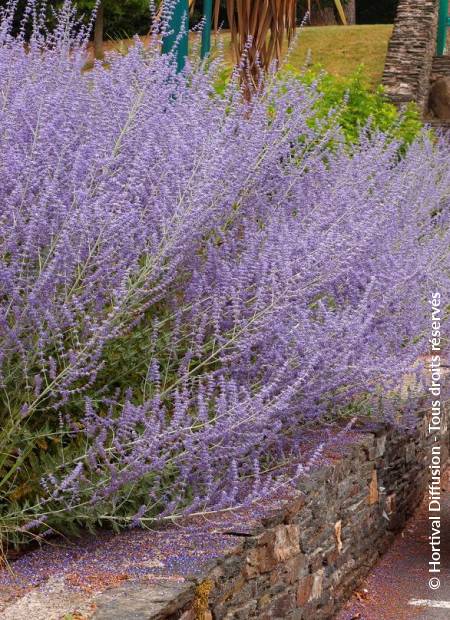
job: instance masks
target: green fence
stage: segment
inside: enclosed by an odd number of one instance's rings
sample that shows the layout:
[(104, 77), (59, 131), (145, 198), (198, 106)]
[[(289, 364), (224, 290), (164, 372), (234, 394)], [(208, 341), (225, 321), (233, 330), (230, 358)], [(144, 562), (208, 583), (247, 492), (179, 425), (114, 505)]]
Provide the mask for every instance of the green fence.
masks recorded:
[[(176, 0), (168, 21), (168, 33), (164, 38), (162, 48), (162, 52), (166, 54), (175, 52), (178, 73), (183, 70), (189, 49), (189, 0)], [(212, 18), (213, 0), (203, 0), (204, 22), (202, 32), (201, 56), (204, 58), (209, 54), (211, 46), (211, 26)]]
[(449, 7), (449, 0), (440, 0), (439, 11), (438, 31), (437, 40), (437, 55), (440, 56), (444, 55), (446, 49), (447, 31), (450, 26)]

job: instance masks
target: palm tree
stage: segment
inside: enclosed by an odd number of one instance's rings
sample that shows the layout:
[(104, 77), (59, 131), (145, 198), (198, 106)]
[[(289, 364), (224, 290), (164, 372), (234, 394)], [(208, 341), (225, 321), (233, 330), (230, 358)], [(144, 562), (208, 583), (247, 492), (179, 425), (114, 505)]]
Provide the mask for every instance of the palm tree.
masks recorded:
[[(274, 61), (279, 62), (281, 58), (283, 43), (286, 37), (289, 43), (295, 31), (297, 0), (226, 0), (226, 7), (231, 36), (231, 41), (236, 59), (242, 61), (244, 80), (256, 82), (261, 70), (267, 71)], [(215, 27), (217, 28), (220, 0), (215, 0)]]
[(100, 3), (97, 7), (94, 32), (94, 52), (95, 58), (99, 59), (103, 59), (104, 55), (104, 3), (100, 1)]
[[(261, 70), (267, 71), (274, 61), (278, 64), (281, 58), (284, 39), (291, 42), (296, 26), (298, 0), (215, 0), (215, 26), (217, 30), (220, 5), (225, 3), (231, 35), (231, 40), (236, 60), (241, 60), (243, 67), (243, 77), (245, 82), (256, 82)], [(340, 19), (344, 25), (347, 21), (342, 0), (333, 0)], [(312, 4), (316, 4), (320, 0), (308, 0), (308, 7), (310, 12)], [(212, 0), (202, 0), (204, 5)], [(191, 6), (196, 0), (190, 0)], [(348, 1), (354, 4), (354, 0)]]
[[(197, 7), (208, 17), (204, 26), (202, 49), (202, 57), (209, 53), (209, 37), (213, 4), (215, 3), (214, 17), (215, 29), (217, 30), (221, 5), (225, 4), (231, 36), (231, 41), (236, 60), (241, 62), (242, 70), (241, 74), (249, 95), (258, 81), (261, 70), (266, 71), (273, 61), (280, 61), (285, 36), (290, 41), (295, 30), (297, 0), (176, 0), (169, 22), (169, 29), (172, 34), (167, 37), (163, 43), (163, 52), (167, 53), (172, 50), (188, 9), (192, 11)], [(187, 52), (187, 33), (184, 34), (176, 52), (178, 70), (182, 70)], [(164, 6), (164, 0), (160, 5), (160, 11)]]

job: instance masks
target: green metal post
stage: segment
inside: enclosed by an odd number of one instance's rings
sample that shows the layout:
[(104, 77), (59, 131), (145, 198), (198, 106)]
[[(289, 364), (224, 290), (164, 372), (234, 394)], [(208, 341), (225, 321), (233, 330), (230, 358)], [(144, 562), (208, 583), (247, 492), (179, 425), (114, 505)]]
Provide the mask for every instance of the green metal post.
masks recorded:
[[(173, 11), (169, 18), (168, 29), (171, 34), (163, 38), (162, 49), (162, 53), (167, 54), (171, 53), (177, 41), (176, 56), (177, 71), (180, 72), (184, 69), (186, 59), (188, 55), (188, 41), (189, 19), (189, 9), (188, 0), (177, 0)], [(183, 27), (185, 30), (180, 34)]]
[(204, 17), (205, 21), (202, 33), (201, 58), (205, 58), (210, 52), (211, 48), (211, 28), (213, 5), (213, 0), (203, 0), (203, 7)]
[(441, 56), (444, 54), (446, 46), (447, 30), (450, 24), (449, 13), (449, 0), (440, 0), (439, 11), (438, 31), (437, 40), (437, 55)]

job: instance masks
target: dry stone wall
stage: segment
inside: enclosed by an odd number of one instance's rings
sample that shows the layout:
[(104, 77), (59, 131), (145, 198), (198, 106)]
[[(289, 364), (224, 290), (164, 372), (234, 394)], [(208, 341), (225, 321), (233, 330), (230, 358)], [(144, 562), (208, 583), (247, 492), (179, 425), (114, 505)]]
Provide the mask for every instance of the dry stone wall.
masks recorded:
[[(428, 483), (428, 466), (432, 444), (437, 445), (428, 432), (429, 417), (425, 406), (414, 431), (408, 432), (379, 425), (365, 430), (343, 456), (337, 456), (327, 465), (319, 469), (300, 484), (300, 495), (251, 531), (239, 536), (234, 534), (236, 545), (204, 570), (204, 574), (183, 582), (154, 584), (125, 583), (122, 587), (105, 593), (96, 602), (95, 620), (273, 620), (319, 620), (331, 619), (361, 580), (367, 573), (421, 501)], [(442, 425), (442, 463), (448, 458), (448, 432), (445, 419)]]

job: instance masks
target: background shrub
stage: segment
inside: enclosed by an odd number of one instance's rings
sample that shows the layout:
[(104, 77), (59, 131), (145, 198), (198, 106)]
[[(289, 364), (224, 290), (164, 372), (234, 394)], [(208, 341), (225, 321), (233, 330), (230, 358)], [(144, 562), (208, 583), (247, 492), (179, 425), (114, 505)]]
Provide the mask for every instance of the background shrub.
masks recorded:
[(418, 110), (414, 103), (409, 103), (401, 112), (391, 103), (385, 97), (382, 86), (373, 89), (368, 83), (361, 68), (353, 75), (348, 78), (339, 78), (321, 70), (320, 66), (316, 66), (302, 73), (294, 70), (291, 66), (287, 68), (298, 75), (302, 82), (309, 85), (317, 84), (316, 88), (321, 95), (314, 107), (316, 113), (315, 118), (321, 121), (328, 119), (332, 122), (336, 122), (341, 128), (347, 141), (354, 144), (359, 141), (361, 130), (369, 124), (374, 131), (381, 131), (389, 137), (398, 141), (407, 147), (415, 139), (421, 130), (422, 124)]

